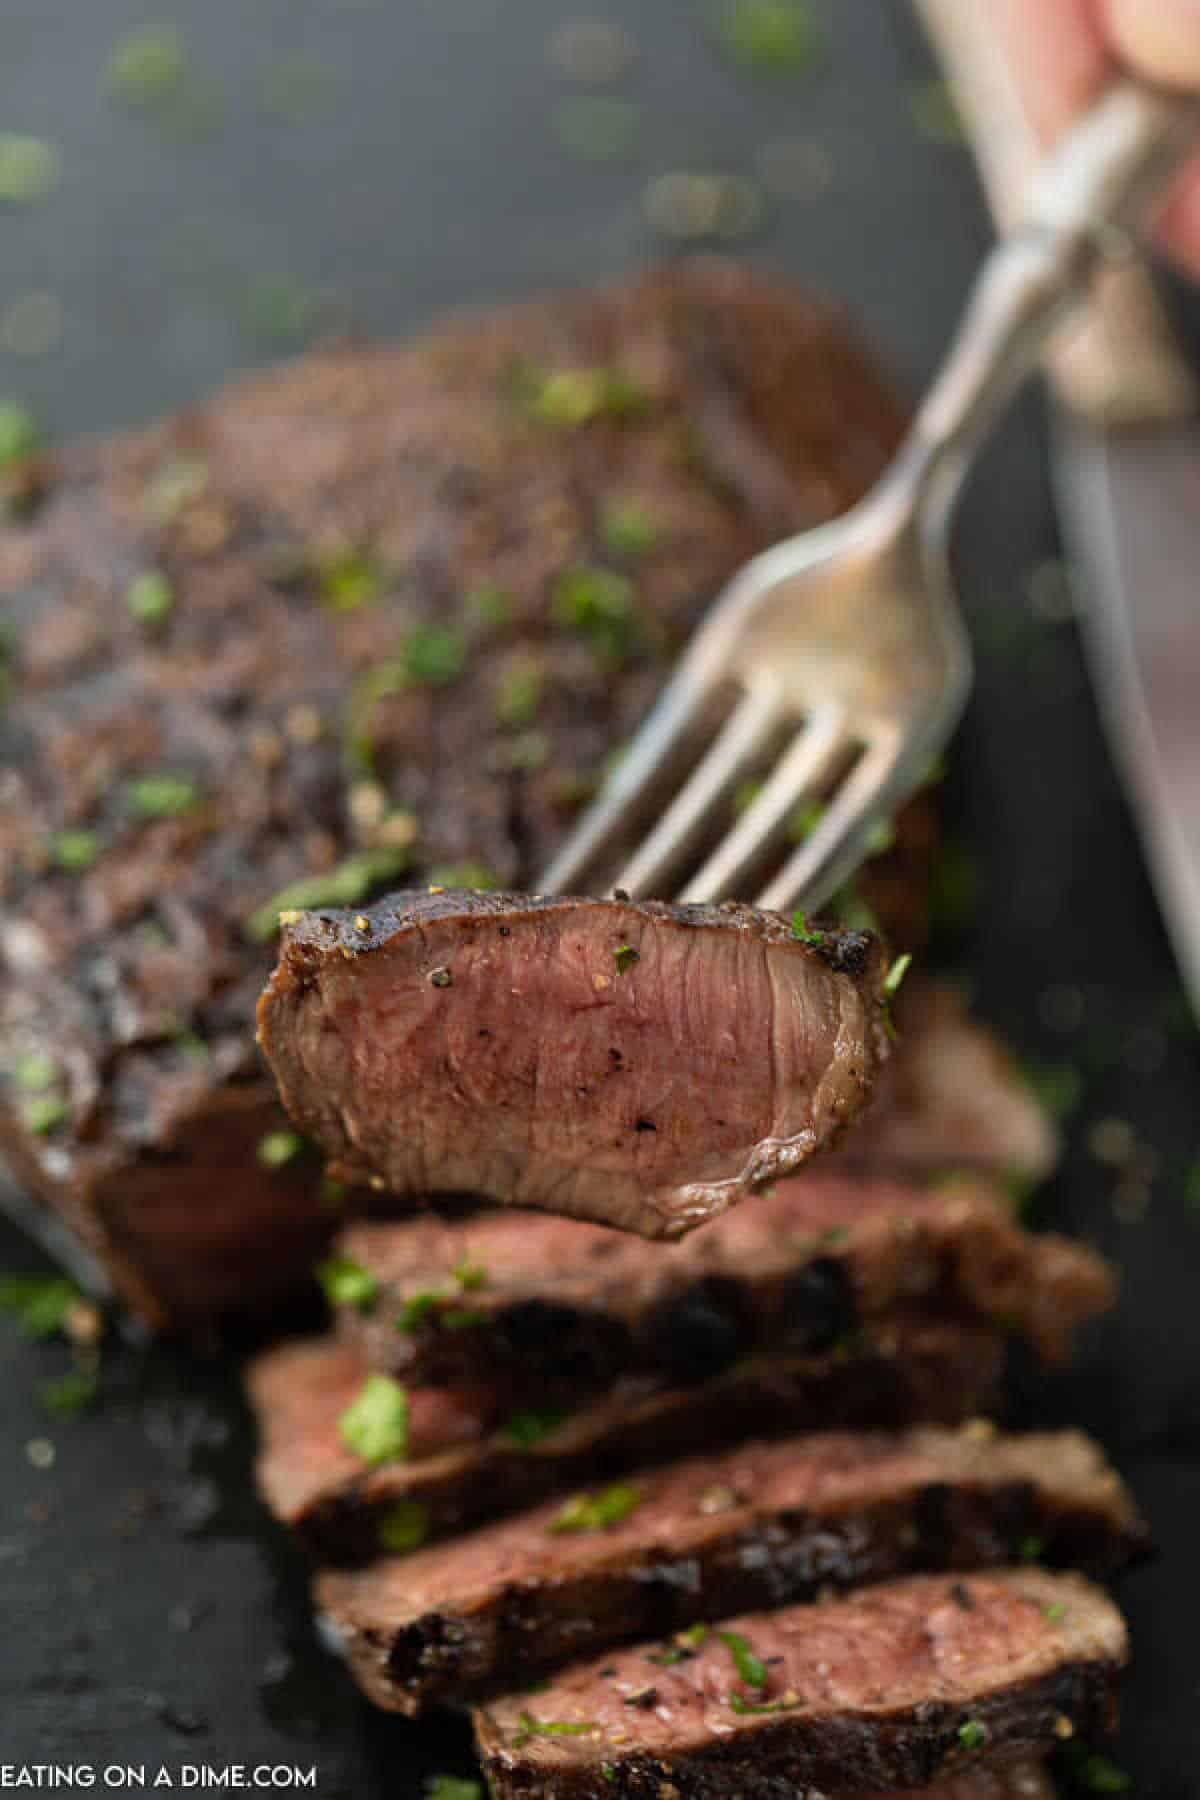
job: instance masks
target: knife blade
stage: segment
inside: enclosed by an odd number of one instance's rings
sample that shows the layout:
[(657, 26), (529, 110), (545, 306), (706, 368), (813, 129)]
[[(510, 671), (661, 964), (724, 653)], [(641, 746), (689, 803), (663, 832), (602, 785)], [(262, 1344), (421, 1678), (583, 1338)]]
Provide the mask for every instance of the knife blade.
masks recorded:
[(1172, 944), (1195, 1009), (1200, 1014), (1200, 429), (1190, 419), (1143, 430), (1099, 427), (1056, 406), (1053, 423), (1053, 471), (1060, 521), (1069, 558), (1081, 575), (1080, 623), (1091, 672), (1114, 758), (1127, 786)]

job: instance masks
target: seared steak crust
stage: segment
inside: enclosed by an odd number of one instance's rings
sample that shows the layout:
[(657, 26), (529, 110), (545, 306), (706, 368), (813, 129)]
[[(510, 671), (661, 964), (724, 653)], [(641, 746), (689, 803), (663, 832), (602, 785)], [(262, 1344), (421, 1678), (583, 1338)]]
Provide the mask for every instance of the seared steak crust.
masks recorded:
[(827, 931), (801, 942), (783, 918), (733, 904), (718, 907), (535, 897), (437, 889), (397, 893), (368, 911), (307, 913), (285, 928), (279, 963), (259, 1006), (260, 1040), (292, 1119), (330, 1156), (332, 1173), (352, 1182), (374, 1180), (401, 1194), (465, 1193), (607, 1223), (650, 1237), (678, 1237), (804, 1161), (856, 1117), (885, 1051), (881, 950), (868, 934)]
[(411, 1394), (409, 1457), (369, 1468), (342, 1442), (337, 1421), (361, 1389), (367, 1365), (334, 1338), (294, 1341), (266, 1353), (250, 1365), (246, 1383), (259, 1428), (258, 1485), (266, 1505), (325, 1561), (343, 1564), (377, 1556), (384, 1523), (400, 1504), (420, 1506), (423, 1531), (435, 1538), (531, 1504), (566, 1484), (578, 1484), (745, 1437), (819, 1430), (903, 1427), (917, 1420), (953, 1425), (991, 1406), (998, 1396), (1004, 1342), (992, 1329), (912, 1315), (876, 1322), (849, 1345), (823, 1356), (747, 1358), (711, 1382), (680, 1389), (645, 1381), (625, 1383), (574, 1412), (532, 1443), (511, 1423), (519, 1405), (510, 1397), (478, 1390), (418, 1389)]
[[(296, 1285), (332, 1221), (315, 1157), (259, 1161), (257, 1146), (285, 1122), (252, 1046), (254, 1000), (270, 965), (273, 917), (298, 879), (364, 900), (407, 869), (420, 881), (469, 862), (508, 884), (531, 880), (590, 792), (604, 757), (633, 730), (712, 593), (746, 558), (784, 532), (844, 510), (878, 474), (899, 434), (900, 414), (836, 311), (750, 274), (709, 261), (444, 326), (405, 349), (326, 351), (242, 382), (174, 419), (26, 466), (14, 488), (31, 504), (0, 533), (6, 703), (0, 715), (0, 1151), (107, 1266), (125, 1298), (156, 1322), (204, 1319)], [(634, 515), (654, 540), (639, 555), (623, 548), (611, 520)], [(49, 1087), (29, 1094), (22, 1075), (50, 1064)]]
[[(345, 1230), (334, 1249), (370, 1274), (373, 1297), (338, 1309), (339, 1331), (360, 1347), (367, 1363), (424, 1384), (468, 1385), (485, 1380), (508, 1381), (515, 1392), (542, 1398), (605, 1384), (623, 1373), (645, 1371), (676, 1380), (703, 1379), (745, 1354), (777, 1349), (806, 1353), (826, 1349), (868, 1318), (914, 1303), (1002, 1322), (1052, 1360), (1064, 1355), (1079, 1324), (1111, 1303), (1115, 1281), (1107, 1265), (1091, 1251), (1057, 1235), (1031, 1235), (1013, 1221), (1011, 1208), (983, 1184), (966, 1179), (928, 1190), (885, 1180), (856, 1181), (815, 1171), (787, 1181), (678, 1244), (654, 1246), (601, 1227), (503, 1210), (448, 1222), (429, 1216), (393, 1223), (360, 1222)], [(454, 1272), (465, 1272), (472, 1285), (465, 1293)]]
[[(1107, 1597), (1078, 1576), (1009, 1570), (958, 1577), (920, 1576), (869, 1588), (823, 1605), (741, 1616), (707, 1637), (690, 1658), (663, 1664), (662, 1646), (644, 1645), (575, 1665), (535, 1693), (501, 1699), (475, 1713), (478, 1743), (493, 1794), (554, 1796), (554, 1800), (660, 1799), (665, 1783), (696, 1800), (750, 1793), (782, 1799), (810, 1786), (840, 1792), (883, 1787), (919, 1788), (989, 1759), (1018, 1761), (1049, 1752), (1064, 1735), (1099, 1736), (1115, 1722), (1117, 1678), (1128, 1654), (1124, 1624)], [(765, 1682), (752, 1686), (726, 1632), (763, 1667)], [(538, 1725), (566, 1725), (566, 1732), (538, 1731)]]
[(918, 1571), (983, 1568), (1015, 1562), (1032, 1546), (1043, 1563), (1107, 1572), (1146, 1546), (1146, 1530), (1119, 1478), (1090, 1440), (1071, 1432), (1005, 1438), (970, 1426), (954, 1432), (923, 1427), (904, 1434), (824, 1434), (772, 1443), (760, 1442), (638, 1473), (630, 1493), (637, 1500), (625, 1517), (599, 1529), (564, 1533), (562, 1497), (448, 1543), (317, 1578), (316, 1599), (346, 1647), (356, 1679), (376, 1704), (411, 1714), (430, 1704), (518, 1688), (566, 1663), (632, 1639), (670, 1634), (733, 1613), (813, 1600), (825, 1588), (850, 1588)]

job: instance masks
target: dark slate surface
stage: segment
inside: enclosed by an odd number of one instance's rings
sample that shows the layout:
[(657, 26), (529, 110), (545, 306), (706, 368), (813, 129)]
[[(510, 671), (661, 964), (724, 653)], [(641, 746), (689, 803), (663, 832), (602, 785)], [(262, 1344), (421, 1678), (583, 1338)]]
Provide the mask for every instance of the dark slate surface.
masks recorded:
[[(103, 91), (112, 44), (146, 17), (137, 0), (7, 0), (0, 12), (0, 127), (52, 139), (63, 156), (59, 187), (36, 205), (0, 213), (0, 390), (32, 404), (55, 434), (111, 427), (183, 403), (235, 368), (279, 353), (310, 322), (399, 335), (441, 308), (591, 279), (656, 252), (638, 200), (647, 176), (679, 166), (751, 171), (763, 143), (793, 137), (825, 147), (833, 174), (819, 197), (772, 202), (772, 218), (746, 254), (846, 296), (902, 379), (914, 390), (931, 370), (986, 234), (966, 157), (915, 133), (909, 102), (926, 65), (907, 17), (872, 0), (822, 0), (828, 50), (819, 71), (791, 83), (750, 83), (715, 56), (691, 0), (597, 0), (595, 11), (626, 21), (642, 54), (620, 89), (643, 104), (642, 132), (629, 160), (586, 165), (563, 154), (549, 121), (566, 87), (545, 62), (547, 34), (572, 9), (554, 0), (175, 0), (192, 84), (213, 115), (209, 136), (189, 137), (177, 108), (157, 123), (116, 110)], [(1125, 1270), (1123, 1305), (1073, 1374), (1036, 1389), (1027, 1416), (1084, 1421), (1111, 1445), (1151, 1514), (1165, 1554), (1124, 1586), (1137, 1652), (1119, 1755), (1141, 1800), (1184, 1800), (1200, 1791), (1200, 1664), (1193, 1625), (1200, 1509), (1200, 1213), (1186, 1206), (1185, 1181), (1200, 1149), (1197, 1046), (1095, 720), (1073, 627), (1030, 606), (1030, 576), (1055, 550), (1039, 413), (1032, 402), (1005, 428), (963, 509), (959, 561), (982, 673), (947, 785), (953, 832), (975, 858), (979, 906), (948, 953), (972, 980), (979, 1006), (1031, 1056), (1083, 1075), (1066, 1168), (1040, 1206), (1041, 1216), (1095, 1239)], [(102, 1410), (66, 1423), (46, 1419), (36, 1388), (67, 1365), (63, 1348), (27, 1346), (2, 1329), (0, 1558), (6, 1619), (0, 1661), (3, 1762), (166, 1765), (315, 1764), (322, 1796), (420, 1795), (428, 1771), (470, 1768), (463, 1736), (453, 1724), (418, 1731), (369, 1712), (313, 1638), (299, 1560), (259, 1514), (249, 1484), (250, 1437), (232, 1360), (120, 1344), (106, 1354)], [(11, 350), (12, 303), (35, 292), (61, 304), (61, 341), (37, 357)], [(4, 1227), (0, 1268), (38, 1268), (37, 1252)], [(273, 118), (263, 96), (282, 87), (300, 108), (293, 123)], [(54, 1446), (52, 1467), (36, 1467), (26, 1448), (40, 1438)]]

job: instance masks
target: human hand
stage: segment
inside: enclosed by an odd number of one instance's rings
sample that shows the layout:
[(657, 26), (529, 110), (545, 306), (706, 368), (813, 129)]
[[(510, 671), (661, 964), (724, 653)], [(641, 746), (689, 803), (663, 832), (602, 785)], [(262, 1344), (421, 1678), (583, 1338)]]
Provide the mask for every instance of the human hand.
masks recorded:
[[(1060, 135), (1121, 67), (1163, 85), (1200, 90), (1200, 0), (993, 0), (1002, 38), (1031, 121), (1046, 144)], [(1200, 278), (1200, 155), (1173, 182), (1157, 219), (1166, 250)]]

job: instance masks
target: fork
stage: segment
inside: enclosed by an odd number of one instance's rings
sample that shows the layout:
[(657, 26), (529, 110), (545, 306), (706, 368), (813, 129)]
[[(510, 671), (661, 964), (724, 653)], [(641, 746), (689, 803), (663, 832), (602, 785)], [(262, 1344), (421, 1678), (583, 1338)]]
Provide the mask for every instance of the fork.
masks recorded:
[[(1093, 268), (1105, 252), (1128, 243), (1121, 233), (1168, 178), (1200, 128), (1200, 102), (1125, 80), (1108, 89), (1044, 163), (1033, 185), (1025, 220), (985, 258), (950, 350), (893, 462), (867, 497), (841, 518), (778, 543), (746, 564), (720, 595), (608, 783), (546, 871), (540, 887), (554, 893), (606, 881), (633, 898), (672, 893), (686, 903), (750, 897), (766, 910), (818, 909), (846, 885), (886, 822), (926, 776), (962, 713), (972, 682), (972, 659), (949, 571), (948, 538), (954, 500), (978, 446), (1028, 372), (1061, 313), (1084, 297)], [(742, 786), (765, 767), (765, 777), (729, 830), (719, 832)], [(816, 820), (795, 845), (795, 821), (802, 812)]]

